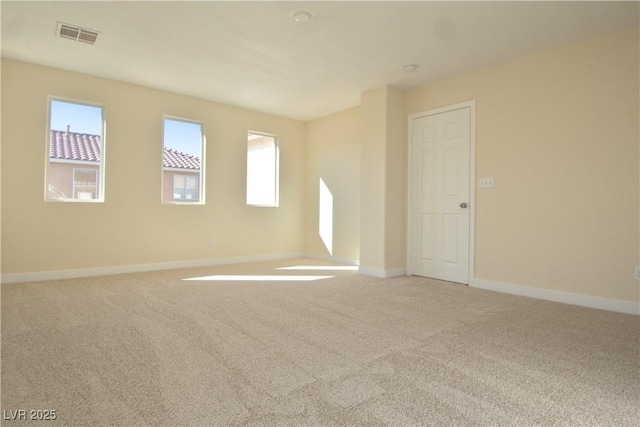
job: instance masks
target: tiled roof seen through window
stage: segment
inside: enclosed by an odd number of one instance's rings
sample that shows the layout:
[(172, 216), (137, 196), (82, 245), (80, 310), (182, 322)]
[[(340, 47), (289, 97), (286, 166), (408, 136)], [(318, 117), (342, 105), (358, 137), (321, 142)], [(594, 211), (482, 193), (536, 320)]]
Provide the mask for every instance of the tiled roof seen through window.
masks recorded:
[(200, 158), (184, 153), (175, 150), (170, 148), (164, 147), (163, 154), (163, 167), (176, 168), (187, 169), (200, 170)]
[(100, 136), (80, 133), (51, 130), (50, 135), (50, 153), (49, 157), (53, 159), (58, 159), (99, 162), (100, 160)]
[[(100, 162), (100, 135), (96, 135), (63, 131), (52, 130), (50, 133), (50, 151), (49, 155), (50, 159)], [(172, 168), (200, 170), (200, 158), (165, 147), (163, 151), (163, 167)]]

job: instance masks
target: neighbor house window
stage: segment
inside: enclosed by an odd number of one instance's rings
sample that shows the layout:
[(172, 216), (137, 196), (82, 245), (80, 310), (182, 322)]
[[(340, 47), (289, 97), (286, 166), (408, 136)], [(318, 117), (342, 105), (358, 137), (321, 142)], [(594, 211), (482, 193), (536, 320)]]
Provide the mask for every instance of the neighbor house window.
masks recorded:
[(73, 168), (73, 194), (75, 199), (90, 200), (96, 198), (98, 192), (97, 188), (98, 178), (97, 170), (91, 169)]
[(198, 196), (198, 176), (182, 175), (173, 175), (173, 194), (174, 200), (197, 200)]
[(279, 205), (279, 151), (275, 135), (271, 135), (249, 132), (248, 137), (247, 164), (247, 204), (259, 206), (269, 206), (274, 207)]
[(162, 203), (204, 204), (203, 174), (204, 168), (203, 162), (204, 156), (204, 138), (203, 127), (201, 123), (182, 119), (170, 118), (164, 118), (163, 133), (163, 178)]
[(103, 107), (90, 104), (59, 99), (49, 98), (49, 122), (47, 139), (46, 192), (46, 200), (69, 201), (85, 201), (100, 202), (104, 201), (104, 112)]

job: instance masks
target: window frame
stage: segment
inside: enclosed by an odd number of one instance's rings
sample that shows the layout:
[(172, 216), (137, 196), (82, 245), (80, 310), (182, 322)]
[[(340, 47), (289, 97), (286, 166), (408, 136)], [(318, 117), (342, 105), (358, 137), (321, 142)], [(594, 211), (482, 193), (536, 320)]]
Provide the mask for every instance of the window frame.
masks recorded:
[[(279, 189), (280, 183), (280, 145), (277, 135), (268, 133), (248, 130), (247, 133), (247, 157), (246, 168), (247, 166), (246, 175), (246, 206), (263, 207), (269, 207), (276, 208), (280, 206), (280, 199), (279, 197), (280, 193)], [(275, 151), (274, 180), (274, 187), (273, 202), (265, 204), (263, 203), (251, 203), (249, 200), (249, 184), (250, 186), (249, 177), (249, 136), (252, 135), (258, 135), (258, 136), (271, 138), (273, 141)]]
[[(165, 114), (162, 117), (162, 131), (160, 163), (161, 168), (161, 204), (166, 205), (188, 205), (201, 206), (205, 205), (205, 185), (206, 181), (205, 177), (206, 141), (206, 131), (204, 123), (200, 121)], [(200, 170), (165, 167), (163, 161), (163, 157), (165, 145), (165, 120), (177, 121), (200, 126)], [(172, 195), (171, 200), (165, 200), (165, 172), (175, 172), (189, 177), (188, 171), (194, 172), (198, 172), (198, 199), (190, 201), (189, 199), (174, 199), (173, 193), (174, 174), (171, 179), (172, 189)]]
[[(44, 202), (50, 202), (79, 203), (105, 203), (105, 180), (106, 158), (106, 107), (102, 104), (58, 96), (47, 95), (47, 113), (45, 153), (44, 159), (45, 163), (44, 188)], [(100, 138), (100, 162), (97, 162), (97, 181), (96, 190), (98, 198), (92, 199), (78, 199), (73, 197), (67, 198), (58, 197), (54, 198), (49, 196), (49, 181), (50, 167), (51, 163), (63, 163), (78, 166), (95, 166), (94, 162), (73, 160), (51, 159), (50, 157), (52, 106), (53, 102), (59, 102), (97, 108), (101, 109)], [(75, 195), (75, 185), (73, 181), (75, 166), (72, 170), (71, 195)]]

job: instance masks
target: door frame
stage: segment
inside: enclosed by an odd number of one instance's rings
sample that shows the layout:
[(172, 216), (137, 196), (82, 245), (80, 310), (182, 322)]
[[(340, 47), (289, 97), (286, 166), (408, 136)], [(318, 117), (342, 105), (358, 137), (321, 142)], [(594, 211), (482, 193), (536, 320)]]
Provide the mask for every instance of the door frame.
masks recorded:
[(416, 232), (413, 227), (415, 216), (413, 194), (415, 190), (413, 177), (414, 169), (412, 160), (413, 154), (413, 120), (422, 117), (444, 113), (465, 108), (470, 108), (469, 157), (469, 206), (470, 210), (469, 215), (469, 258), (468, 262), (469, 276), (468, 285), (470, 286), (475, 278), (474, 274), (475, 270), (475, 190), (476, 174), (475, 170), (476, 152), (476, 103), (474, 99), (469, 101), (412, 114), (408, 116), (408, 147), (407, 166), (408, 174), (407, 179), (408, 183), (407, 202), (407, 208), (406, 271), (408, 275), (412, 275), (411, 262), (413, 249), (411, 236)]

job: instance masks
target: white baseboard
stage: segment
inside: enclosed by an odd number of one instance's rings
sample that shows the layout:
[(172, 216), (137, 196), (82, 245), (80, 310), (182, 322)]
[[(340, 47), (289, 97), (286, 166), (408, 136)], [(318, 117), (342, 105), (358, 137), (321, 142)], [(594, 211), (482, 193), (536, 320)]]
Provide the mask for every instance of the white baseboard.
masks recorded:
[(389, 278), (393, 277), (402, 276), (406, 274), (405, 268), (385, 269), (376, 269), (360, 266), (358, 270), (359, 274), (380, 278)]
[(81, 269), (38, 272), (25, 273), (3, 274), (0, 277), (0, 282), (4, 284), (66, 279), (109, 275), (130, 273), (176, 269), (202, 267), (219, 265), (234, 264), (275, 260), (304, 257), (305, 253), (297, 252), (295, 253), (284, 253), (208, 259), (179, 261), (159, 263), (129, 265)]
[(321, 254), (307, 252), (304, 253), (304, 257), (317, 260), (337, 263), (354, 266), (358, 266), (360, 262), (356, 259), (332, 256), (331, 255)]
[(534, 298), (544, 300), (569, 304), (635, 315), (640, 315), (640, 304), (632, 301), (618, 300), (554, 290), (525, 286), (474, 278), (469, 285), (473, 287), (510, 294)]

